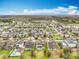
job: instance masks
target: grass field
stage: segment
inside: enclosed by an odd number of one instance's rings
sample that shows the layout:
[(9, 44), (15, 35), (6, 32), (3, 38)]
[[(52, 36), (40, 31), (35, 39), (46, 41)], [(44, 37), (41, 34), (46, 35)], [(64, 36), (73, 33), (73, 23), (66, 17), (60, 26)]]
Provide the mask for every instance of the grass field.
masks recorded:
[[(31, 51), (27, 50), (26, 49), (22, 55), (22, 57), (9, 57), (6, 59), (44, 59), (55, 58), (59, 58), (61, 52), (63, 52), (63, 50), (50, 50), (52, 54), (51, 53), (51, 57), (48, 57), (44, 56), (44, 51), (42, 50), (37, 50), (35, 51), (36, 55), (36, 57), (31, 57), (30, 54), (31, 56)], [(0, 59), (2, 59), (2, 58), (5, 53), (8, 57), (9, 55), (11, 50), (1, 50), (0, 53)], [(73, 59), (77, 59), (77, 52), (75, 51), (71, 54), (72, 58)]]
[(62, 38), (61, 35), (56, 33), (57, 34), (52, 34), (52, 38), (57, 39), (61, 39)]

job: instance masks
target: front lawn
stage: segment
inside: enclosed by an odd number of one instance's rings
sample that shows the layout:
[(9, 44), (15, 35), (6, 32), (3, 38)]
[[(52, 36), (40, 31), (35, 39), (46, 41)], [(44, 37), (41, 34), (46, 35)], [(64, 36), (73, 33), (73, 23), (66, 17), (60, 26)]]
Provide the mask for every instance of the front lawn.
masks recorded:
[(61, 39), (62, 38), (60, 34), (52, 34), (52, 38), (57, 39)]

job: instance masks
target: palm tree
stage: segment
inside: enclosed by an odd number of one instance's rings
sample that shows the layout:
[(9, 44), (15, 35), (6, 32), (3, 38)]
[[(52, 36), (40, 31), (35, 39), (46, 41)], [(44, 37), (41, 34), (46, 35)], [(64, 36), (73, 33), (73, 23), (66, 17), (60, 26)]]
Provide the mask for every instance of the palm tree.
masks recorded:
[(60, 53), (60, 58), (63, 58), (64, 57), (63, 53)]
[(30, 32), (28, 34), (30, 38), (32, 35), (32, 33)]
[(47, 41), (44, 46), (44, 55), (47, 57), (51, 57), (51, 53), (48, 49)]
[(45, 42), (44, 49), (44, 55), (47, 56), (48, 49), (47, 44), (47, 42)]
[(62, 48), (62, 43), (59, 42), (58, 44), (60, 47), (61, 50)]
[(44, 55), (48, 57), (52, 56), (51, 55), (51, 53), (48, 49), (48, 48), (47, 37), (48, 39), (46, 32), (44, 35), (44, 41), (45, 39), (44, 43), (45, 41), (44, 48)]
[(45, 32), (44, 37), (44, 44), (45, 42), (44, 47), (44, 55), (47, 56), (48, 49), (47, 42), (47, 36)]
[(33, 33), (29, 32), (28, 35), (29, 40), (31, 40), (32, 34)]
[(68, 54), (69, 53), (69, 49), (67, 48), (64, 49), (64, 54)]
[(34, 41), (34, 45), (32, 50), (31, 51), (31, 57), (36, 57), (36, 52), (35, 54), (36, 48), (36, 43)]
[(20, 59), (24, 59), (24, 56), (22, 55), (21, 54)]
[(51, 52), (49, 50), (47, 53), (47, 57), (51, 57)]
[(47, 40), (48, 37), (46, 33), (44, 35), (44, 41), (46, 44)]
[(31, 50), (31, 55), (29, 56), (33, 57), (36, 57), (35, 51), (33, 50)]
[(69, 59), (70, 57), (70, 53), (69, 48), (65, 48), (64, 51), (64, 57), (65, 59)]
[(38, 38), (40, 41), (41, 39), (41, 35), (39, 33)]
[(66, 59), (72, 59), (73, 56), (69, 53), (68, 53), (65, 58)]
[(79, 37), (77, 40), (77, 55), (78, 53), (77, 58), (79, 59)]

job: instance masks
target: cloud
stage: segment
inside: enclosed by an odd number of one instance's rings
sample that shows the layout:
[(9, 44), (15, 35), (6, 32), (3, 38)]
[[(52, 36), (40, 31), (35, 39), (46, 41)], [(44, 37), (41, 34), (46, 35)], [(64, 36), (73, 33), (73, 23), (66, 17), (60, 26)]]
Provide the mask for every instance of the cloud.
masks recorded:
[(31, 15), (79, 15), (79, 11), (76, 9), (79, 7), (73, 6), (69, 6), (68, 8), (59, 6), (59, 7), (51, 9), (42, 9), (30, 10), (24, 9), (24, 14)]
[(68, 13), (70, 15), (78, 15), (78, 11), (76, 10), (69, 10)]
[(28, 10), (26, 9), (24, 9), (24, 13), (28, 12)]
[(79, 7), (73, 6), (69, 6), (69, 9), (77, 9)]
[(30, 10), (26, 12), (25, 11), (24, 9), (24, 14), (31, 15), (42, 15), (51, 14), (49, 15), (53, 14), (55, 14), (59, 13), (54, 11), (56, 10), (52, 9), (38, 9), (34, 10)]
[(78, 7), (74, 6), (70, 6), (66, 7), (58, 6), (57, 8), (47, 9), (36, 9), (32, 10), (31, 8), (31, 10), (25, 9), (24, 10), (20, 12), (10, 11), (8, 13), (4, 13), (2, 14), (15, 15), (79, 15)]

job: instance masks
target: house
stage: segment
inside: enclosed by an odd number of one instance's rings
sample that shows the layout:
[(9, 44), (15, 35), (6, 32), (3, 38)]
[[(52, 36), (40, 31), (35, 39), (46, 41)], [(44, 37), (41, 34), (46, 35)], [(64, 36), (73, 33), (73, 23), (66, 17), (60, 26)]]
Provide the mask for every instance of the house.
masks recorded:
[(34, 46), (34, 42), (32, 41), (24, 41), (24, 45), (26, 50), (28, 49), (31, 50)]
[(44, 44), (45, 44), (43, 40), (39, 41), (41, 40), (37, 40), (36, 43), (36, 48), (40, 50), (40, 49), (44, 49)]
[(68, 40), (64, 40), (62, 43), (63, 48), (72, 47), (76, 47), (77, 43), (77, 41), (72, 39), (66, 39)]
[(15, 46), (15, 42), (11, 40), (7, 40), (6, 42), (5, 40), (5, 46), (3, 47), (7, 50), (10, 50), (11, 49)]
[(0, 41), (0, 50), (3, 49), (3, 48), (5, 44), (5, 42), (4, 41)]
[(25, 49), (24, 44), (24, 42), (23, 44), (20, 40), (18, 43), (17, 41), (17, 44), (15, 48), (11, 53), (10, 56), (21, 56), (24, 51), (24, 47)]
[(60, 48), (56, 45), (56, 44), (54, 40), (50, 40), (49, 42), (48, 40), (48, 46), (49, 50), (58, 49)]

